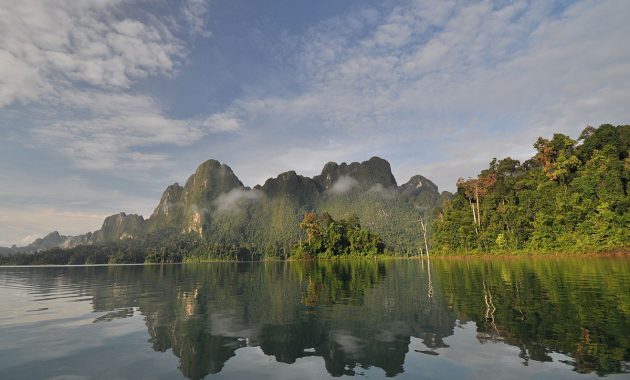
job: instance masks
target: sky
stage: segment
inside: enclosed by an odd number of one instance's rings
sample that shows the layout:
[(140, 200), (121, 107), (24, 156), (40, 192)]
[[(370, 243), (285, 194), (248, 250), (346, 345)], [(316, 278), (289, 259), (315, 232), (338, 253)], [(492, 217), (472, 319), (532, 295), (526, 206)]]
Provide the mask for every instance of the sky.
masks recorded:
[(456, 178), (475, 176), (495, 157), (531, 158), (535, 138), (561, 132), (576, 138), (587, 125), (630, 123), (630, 0), (526, 1), (252, 0), (4, 0), (0, 2), (0, 245), (24, 245), (54, 230), (69, 236), (99, 229), (104, 217), (121, 211), (149, 216), (167, 185), (184, 182), (200, 163), (212, 157), (230, 166), (245, 185), (253, 186), (290, 169), (307, 176), (317, 175), (327, 161), (363, 161), (377, 155), (388, 160), (399, 185), (417, 173), (426, 176), (444, 190), (454, 190)]

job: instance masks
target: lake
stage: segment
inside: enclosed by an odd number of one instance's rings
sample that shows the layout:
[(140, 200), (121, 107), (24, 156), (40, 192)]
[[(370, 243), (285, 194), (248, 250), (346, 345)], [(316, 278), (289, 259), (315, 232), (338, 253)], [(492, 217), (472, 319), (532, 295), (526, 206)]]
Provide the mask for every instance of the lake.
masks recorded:
[(60, 378), (141, 379), (211, 378), (306, 379), (354, 376), (373, 378), (387, 377), (440, 379), (445, 378), (514, 378), (557, 379), (566, 378), (627, 377), (630, 370), (630, 259), (621, 257), (454, 259), (322, 262), (218, 263), (172, 265), (45, 267), (0, 267), (0, 379)]

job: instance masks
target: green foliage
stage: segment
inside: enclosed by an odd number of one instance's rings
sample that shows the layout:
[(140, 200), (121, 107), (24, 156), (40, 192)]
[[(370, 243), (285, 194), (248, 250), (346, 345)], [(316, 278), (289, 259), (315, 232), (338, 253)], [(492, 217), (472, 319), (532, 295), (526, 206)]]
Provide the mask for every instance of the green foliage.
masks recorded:
[(496, 245), (498, 249), (503, 250), (507, 247), (508, 244), (504, 234), (503, 233), (499, 233), (497, 236), (496, 241)]
[[(437, 220), (434, 226), (433, 242), (434, 250), (441, 253), (465, 253), (519, 250), (533, 252), (566, 251), (595, 251), (627, 247), (630, 243), (630, 198), (628, 193), (630, 134), (630, 126), (619, 126), (603, 125), (598, 128), (589, 127), (580, 135), (581, 145), (564, 135), (555, 134), (551, 140), (539, 138), (534, 145), (537, 151), (534, 158), (523, 163), (509, 158), (491, 161), (489, 168), (481, 173), (478, 179), (458, 182), (458, 191), (452, 201), (444, 203), (436, 213)], [(483, 194), (476, 196), (472, 185), (478, 183), (491, 183)], [(494, 182), (482, 180), (493, 177)], [(478, 220), (474, 213), (478, 206)]]
[(358, 216), (353, 216), (344, 220), (334, 220), (328, 213), (324, 213), (320, 216), (313, 212), (305, 214), (300, 226), (306, 235), (306, 240), (296, 245), (292, 251), (292, 257), (297, 259), (322, 258), (331, 258), (341, 256), (375, 256), (383, 253), (385, 247), (379, 235), (362, 228)]

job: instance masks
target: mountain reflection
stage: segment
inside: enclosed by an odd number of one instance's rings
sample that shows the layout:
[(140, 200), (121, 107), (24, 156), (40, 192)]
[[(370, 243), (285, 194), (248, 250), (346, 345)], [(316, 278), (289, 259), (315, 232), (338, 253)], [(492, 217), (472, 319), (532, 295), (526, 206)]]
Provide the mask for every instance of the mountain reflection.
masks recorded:
[(608, 260), (434, 260), (430, 263), (416, 260), (289, 263), (220, 264), (129, 267), (109, 267), (93, 273), (89, 279), (76, 282), (108, 284), (93, 287), (93, 309), (105, 313), (93, 322), (105, 322), (139, 313), (144, 317), (152, 349), (161, 352), (170, 351), (179, 358), (181, 373), (188, 378), (197, 379), (220, 372), (241, 347), (258, 347), (267, 355), (282, 363), (294, 363), (300, 358), (311, 356), (321, 357), (329, 374), (335, 376), (360, 374), (364, 368), (379, 367), (390, 377), (402, 373), (412, 337), (420, 339), (427, 349), (413, 350), (410, 354), (436, 358), (449, 347), (443, 339), (453, 335), (456, 325), (471, 321), (476, 323), (478, 344), (501, 342), (519, 348), (521, 363), (552, 361), (552, 353), (562, 353), (571, 359), (561, 361), (580, 373), (595, 372), (600, 375), (627, 371), (630, 358), (630, 321), (629, 266), (627, 261), (613, 263)]

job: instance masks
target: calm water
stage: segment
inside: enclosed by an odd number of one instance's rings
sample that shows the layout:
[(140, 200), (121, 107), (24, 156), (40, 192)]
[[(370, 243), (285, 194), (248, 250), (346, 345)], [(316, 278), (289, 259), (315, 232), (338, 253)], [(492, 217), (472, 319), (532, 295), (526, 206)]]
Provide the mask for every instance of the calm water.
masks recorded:
[(621, 258), (450, 260), (401, 260), (388, 262), (208, 264), (155, 266), (63, 267), (24, 267), (0, 268), (0, 379), (70, 378), (135, 379), (209, 378), (314, 379), (339, 376), (422, 378), (575, 378), (628, 376), (630, 369), (630, 260)]

